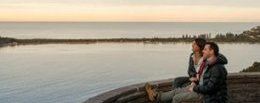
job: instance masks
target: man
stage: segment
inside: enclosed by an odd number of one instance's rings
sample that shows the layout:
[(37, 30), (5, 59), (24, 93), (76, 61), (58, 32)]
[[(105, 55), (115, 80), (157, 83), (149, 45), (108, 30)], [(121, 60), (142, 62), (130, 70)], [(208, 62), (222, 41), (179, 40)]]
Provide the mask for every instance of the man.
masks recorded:
[(203, 51), (203, 56), (205, 59), (202, 64), (197, 74), (196, 73), (196, 77), (199, 81), (199, 82), (198, 86), (194, 80), (190, 85), (183, 88), (178, 88), (168, 92), (162, 93), (158, 93), (148, 84), (145, 85), (146, 93), (147, 91), (148, 99), (151, 101), (155, 101), (155, 100), (159, 102), (172, 101), (172, 103), (179, 103), (187, 101), (195, 101), (204, 98), (204, 103), (225, 103), (227, 102), (227, 98), (226, 79), (227, 74), (226, 70), (224, 66), (227, 62), (227, 60), (222, 58), (223, 57), (218, 56), (219, 54), (218, 46), (214, 43), (212, 42), (208, 42), (205, 47)]
[(203, 57), (207, 59), (207, 61), (208, 67), (204, 70), (202, 72), (202, 76), (199, 82), (199, 85), (192, 83), (189, 90), (192, 92), (193, 91), (197, 93), (202, 94), (204, 98), (204, 103), (227, 103), (228, 99), (227, 98), (227, 82), (226, 84), (227, 76), (227, 71), (225, 67), (224, 66), (227, 62), (217, 58), (217, 57), (219, 54), (219, 48), (217, 44), (213, 42), (207, 42), (203, 51)]

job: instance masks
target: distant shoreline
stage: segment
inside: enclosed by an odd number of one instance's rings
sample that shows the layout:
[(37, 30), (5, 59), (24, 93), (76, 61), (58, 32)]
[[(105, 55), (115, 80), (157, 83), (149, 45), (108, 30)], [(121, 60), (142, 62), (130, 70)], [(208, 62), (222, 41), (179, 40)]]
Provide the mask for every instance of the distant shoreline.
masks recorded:
[[(5, 38), (6, 41), (1, 43), (0, 41), (0, 46), (10, 46), (21, 45), (40, 44), (83, 44), (102, 43), (181, 43), (181, 42), (185, 43), (189, 43), (193, 41), (195, 39), (193, 38), (116, 38), (98, 39), (21, 39), (9, 38)], [(249, 41), (245, 40), (241, 40), (235, 39), (236, 40), (226, 39), (219, 39), (213, 38), (211, 39), (207, 39), (208, 41), (212, 41), (222, 43), (260, 43), (260, 40), (251, 40)]]
[(128, 43), (132, 42), (137, 43), (170, 43), (187, 42), (191, 42), (196, 38), (204, 38), (209, 41), (211, 41), (223, 43), (260, 43), (260, 26), (256, 26), (258, 27), (251, 28), (250, 30), (245, 31), (240, 34), (227, 33), (225, 34), (218, 34), (214, 37), (211, 37), (211, 34), (190, 35), (182, 35), (182, 37), (174, 38), (176, 37), (162, 38), (158, 37), (150, 38), (113, 38), (93, 39), (50, 39), (46, 38), (38, 39), (20, 39), (5, 37), (1, 37), (0, 35), (0, 47), (7, 46), (23, 45), (32, 44), (81, 44), (100, 43)]

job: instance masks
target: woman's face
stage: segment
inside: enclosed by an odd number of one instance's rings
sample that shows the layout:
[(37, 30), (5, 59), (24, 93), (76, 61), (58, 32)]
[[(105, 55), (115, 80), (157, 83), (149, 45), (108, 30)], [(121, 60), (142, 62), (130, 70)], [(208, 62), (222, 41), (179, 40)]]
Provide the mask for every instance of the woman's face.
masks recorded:
[(195, 52), (200, 51), (200, 49), (196, 42), (194, 41), (193, 40), (192, 47), (192, 51)]

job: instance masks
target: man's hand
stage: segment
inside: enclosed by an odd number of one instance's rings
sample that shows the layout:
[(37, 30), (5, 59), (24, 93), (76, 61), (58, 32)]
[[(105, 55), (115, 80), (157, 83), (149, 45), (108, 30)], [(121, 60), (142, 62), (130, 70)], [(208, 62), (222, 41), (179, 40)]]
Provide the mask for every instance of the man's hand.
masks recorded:
[(189, 91), (192, 92), (193, 92), (193, 89), (196, 85), (195, 81), (194, 83), (193, 81), (189, 87)]
[(191, 77), (189, 80), (192, 82), (198, 81), (199, 80), (195, 77)]
[(190, 93), (191, 92), (193, 92), (193, 87), (191, 85), (189, 88)]
[(197, 83), (193, 82), (191, 84), (192, 87), (196, 86), (196, 84)]

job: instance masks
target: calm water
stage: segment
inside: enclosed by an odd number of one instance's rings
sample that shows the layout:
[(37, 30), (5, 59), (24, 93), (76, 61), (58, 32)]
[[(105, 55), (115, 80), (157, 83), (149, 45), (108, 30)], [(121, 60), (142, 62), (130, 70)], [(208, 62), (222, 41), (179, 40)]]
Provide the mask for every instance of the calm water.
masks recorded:
[(8, 23), (0, 22), (0, 36), (3, 36), (19, 38), (129, 38), (152, 37), (181, 37), (181, 35), (186, 34), (195, 35), (207, 33), (211, 33), (213, 37), (216, 33), (225, 33), (230, 32), (237, 33), (241, 33), (242, 31), (251, 29), (252, 27), (259, 26), (260, 22), (258, 23), (217, 23), (219, 22), (213, 23), (207, 23), (175, 22), (117, 22), (90, 22), (68, 23), (30, 23), (26, 22), (22, 23)]
[[(152, 44), (132, 43), (118, 44), (114, 43), (108, 44), (92, 44), (86, 45), (82, 44), (72, 45), (59, 44), (39, 45), (31, 45), (11, 47), (0, 48), (0, 103), (79, 103), (84, 101), (90, 97), (109, 90), (123, 86), (147, 81), (171, 78), (178, 76), (186, 75), (188, 61), (188, 57), (191, 51), (191, 44), (185, 44), (181, 43), (173, 44)], [(260, 61), (260, 44), (220, 44), (222, 53), (229, 59), (229, 63), (227, 66), (229, 72), (237, 72), (251, 65), (255, 61)]]

